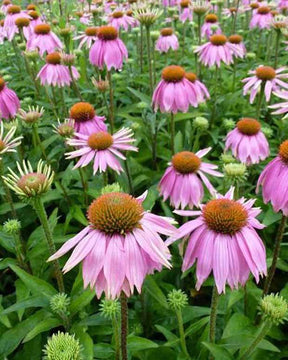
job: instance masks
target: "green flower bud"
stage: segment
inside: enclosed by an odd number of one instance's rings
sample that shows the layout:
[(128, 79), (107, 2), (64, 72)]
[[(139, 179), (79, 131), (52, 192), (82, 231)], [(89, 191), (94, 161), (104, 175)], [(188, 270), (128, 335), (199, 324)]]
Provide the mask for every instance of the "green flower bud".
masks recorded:
[(181, 290), (179, 290), (173, 289), (168, 295), (167, 300), (168, 298), (168, 303), (170, 308), (175, 311), (183, 309), (188, 303), (188, 298), (186, 294)]
[(22, 102), (23, 102), (27, 104), (34, 102), (32, 101), (34, 100), (30, 97), (25, 97)]
[(196, 117), (193, 121), (193, 125), (195, 128), (203, 131), (208, 129), (209, 125), (209, 121), (206, 118), (202, 117)]
[(230, 130), (234, 129), (235, 125), (235, 122), (231, 119), (224, 119), (223, 124), (224, 128), (228, 131), (230, 131)]
[(32, 60), (37, 60), (39, 57), (39, 51), (37, 50), (32, 50), (30, 51), (28, 50), (24, 52), (24, 54), (27, 58), (28, 59), (34, 61)]
[(71, 334), (58, 332), (57, 334), (53, 334), (51, 338), (48, 341), (43, 351), (45, 355), (44, 358), (46, 360), (82, 360), (81, 352), (81, 348), (79, 340), (75, 339), (74, 335), (69, 335)]
[(151, 31), (150, 35), (152, 40), (155, 41), (157, 40), (160, 35), (160, 32), (156, 30), (157, 31), (153, 30), (155, 31)]
[(113, 192), (122, 192), (122, 190), (119, 184), (118, 183), (115, 183), (108, 185), (103, 188), (102, 187), (101, 194), (102, 195), (107, 194)]
[(18, 234), (21, 228), (21, 222), (15, 219), (13, 219), (6, 221), (3, 225), (3, 231), (8, 234), (11, 235)]
[(76, 56), (79, 56), (83, 55), (83, 51), (80, 49), (76, 49), (75, 48), (74, 53)]
[(50, 303), (51, 310), (55, 313), (60, 315), (63, 314), (68, 314), (68, 308), (70, 304), (70, 299), (67, 294), (63, 293), (60, 293), (55, 295), (51, 298)]
[(103, 301), (102, 299), (100, 306), (100, 310), (103, 316), (110, 319), (115, 318), (120, 312), (120, 303), (116, 300), (104, 299)]
[(137, 108), (141, 110), (149, 108), (149, 104), (147, 104), (147, 103), (142, 101), (142, 102), (137, 103)]
[(271, 138), (273, 135), (273, 130), (271, 128), (267, 127), (262, 127), (261, 130), (263, 133), (267, 138)]
[(230, 164), (225, 164), (223, 168), (224, 172), (224, 176), (228, 179), (234, 182), (235, 181), (244, 181), (247, 177), (247, 169), (245, 164), (237, 163), (228, 163)]
[(269, 294), (271, 295), (267, 295), (261, 300), (260, 305), (260, 311), (264, 319), (268, 320), (277, 325), (287, 320), (288, 304), (286, 300), (281, 296), (278, 295), (280, 294)]
[(12, 76), (8, 74), (4, 74), (6, 75), (3, 75), (3, 80), (4, 78), (5, 82), (9, 82), (12, 78)]
[(221, 155), (221, 159), (224, 164), (235, 163), (237, 160), (231, 155), (233, 154), (228, 153), (224, 153)]
[(255, 59), (256, 58), (256, 54), (252, 52), (248, 52), (246, 55), (246, 58), (249, 59)]

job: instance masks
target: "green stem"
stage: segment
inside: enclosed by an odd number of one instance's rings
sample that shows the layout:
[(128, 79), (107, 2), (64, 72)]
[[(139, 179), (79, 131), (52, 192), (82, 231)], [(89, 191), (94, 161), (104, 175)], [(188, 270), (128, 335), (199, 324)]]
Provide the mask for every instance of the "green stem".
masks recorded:
[(278, 60), (279, 44), (280, 43), (281, 31), (278, 29), (276, 33), (276, 36), (275, 51), (274, 68), (275, 69), (277, 68)]
[(124, 160), (125, 171), (127, 176), (129, 189), (129, 192), (132, 196), (133, 194), (133, 186), (132, 179), (129, 166), (128, 162), (128, 158), (126, 156), (126, 160)]
[(65, 99), (64, 89), (65, 88), (61, 87), (59, 89), (61, 101), (62, 103), (63, 112), (65, 119), (67, 114), (68, 114), (66, 106)]
[(209, 339), (211, 343), (215, 343), (216, 322), (217, 316), (217, 308), (219, 300), (219, 295), (216, 286), (214, 285), (212, 296), (211, 305), (210, 322), (209, 335)]
[(143, 33), (143, 26), (144, 25), (140, 24), (140, 72), (142, 75), (143, 71), (143, 36), (144, 38)]
[(236, 30), (237, 18), (239, 7), (240, 0), (237, 0), (236, 6), (236, 10), (233, 21), (232, 33), (234, 34)]
[(276, 270), (277, 262), (279, 256), (281, 244), (284, 234), (285, 229), (287, 222), (287, 217), (283, 215), (282, 216), (282, 217), (278, 230), (275, 242), (273, 254), (273, 258), (271, 266), (269, 270), (268, 275), (265, 282), (263, 291), (262, 296), (263, 296), (267, 295), (270, 289), (271, 284)]
[(85, 205), (88, 205), (88, 195), (87, 193), (88, 189), (88, 185), (85, 178), (83, 170), (80, 166), (78, 169), (81, 181), (82, 187), (83, 187), (84, 197)]
[(184, 330), (182, 313), (180, 309), (176, 310), (176, 314), (177, 318), (179, 331), (180, 341), (181, 348), (186, 357), (186, 358), (190, 360), (190, 356), (188, 352), (186, 343)]
[(198, 44), (200, 47), (201, 43), (201, 15), (197, 14), (197, 19), (198, 29), (197, 27), (198, 33)]
[(48, 161), (44, 146), (43, 145), (43, 144), (39, 136), (38, 130), (38, 126), (37, 124), (33, 124), (32, 127), (32, 131), (36, 141), (37, 146), (39, 146), (41, 150), (43, 156), (46, 161)]
[(201, 131), (198, 130), (200, 129), (197, 129), (194, 140), (192, 151), (193, 152), (195, 153), (198, 149), (199, 151), (199, 140), (201, 135)]
[(151, 94), (153, 93), (153, 75), (152, 71), (151, 54), (151, 47), (150, 30), (150, 26), (146, 26), (146, 30), (147, 46), (147, 55), (148, 59), (149, 75), (150, 95)]
[(120, 360), (120, 340), (119, 331), (118, 322), (116, 317), (115, 315), (112, 319), (112, 324), (114, 336), (115, 342), (115, 360)]
[(174, 115), (171, 111), (170, 122), (170, 127), (171, 143), (171, 150), (173, 156), (175, 153), (175, 146), (174, 142), (175, 134), (175, 128)]
[(73, 67), (69, 66), (69, 71), (72, 81), (72, 86), (73, 84), (74, 91), (76, 95), (80, 100), (81, 101), (83, 101), (83, 98), (80, 91), (78, 86), (73, 75), (72, 68)]
[(128, 313), (127, 296), (122, 291), (121, 296), (121, 346), (122, 360), (128, 360), (127, 345), (128, 322)]
[(257, 347), (257, 346), (266, 335), (268, 332), (271, 326), (271, 324), (268, 320), (264, 322), (262, 324), (258, 334), (254, 340), (248, 348), (242, 355), (239, 360), (246, 360), (250, 358), (250, 356), (254, 351)]
[[(56, 252), (56, 250), (51, 230), (43, 203), (40, 197), (35, 197), (33, 203), (34, 208), (37, 214), (43, 228), (45, 236), (45, 238), (47, 242), (49, 250), (49, 254), (52, 255)], [(58, 287), (60, 293), (65, 293), (65, 291), (62, 272), (61, 272), (59, 263), (58, 259), (53, 261), (53, 264), (57, 281)]]
[(256, 117), (259, 121), (261, 114), (261, 108), (262, 102), (264, 95), (265, 82), (262, 82), (259, 96), (258, 101), (257, 107), (256, 110)]
[(6, 200), (9, 204), (11, 211), (12, 216), (16, 219), (17, 217), (16, 211), (14, 205), (11, 193), (9, 188), (6, 184), (3, 178), (2, 179), (2, 175), (4, 175), (4, 169), (2, 160), (0, 160), (0, 179), (5, 192)]
[(113, 133), (114, 129), (114, 97), (112, 80), (111, 71), (108, 71), (107, 74), (109, 85), (109, 96), (110, 100), (109, 109), (109, 118), (110, 128), (110, 132)]

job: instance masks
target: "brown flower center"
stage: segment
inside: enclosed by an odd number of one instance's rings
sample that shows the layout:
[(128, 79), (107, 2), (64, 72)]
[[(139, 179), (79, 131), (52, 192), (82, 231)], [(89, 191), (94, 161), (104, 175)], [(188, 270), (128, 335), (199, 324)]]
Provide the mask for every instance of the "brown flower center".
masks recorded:
[(104, 40), (114, 40), (118, 37), (118, 33), (117, 29), (112, 26), (100, 26), (98, 30), (98, 38)]
[(219, 20), (218, 19), (217, 15), (213, 14), (207, 14), (205, 18), (205, 22), (208, 23), (215, 23)]
[(273, 17), (276, 17), (274, 16), (279, 15), (279, 12), (277, 10), (271, 10), (271, 12), (270, 12)]
[(243, 39), (242, 36), (235, 34), (236, 35), (231, 35), (228, 39), (230, 43), (235, 44), (239, 44), (241, 43)]
[(280, 145), (279, 150), (279, 155), (283, 162), (287, 164), (288, 164), (288, 140), (286, 140)]
[(89, 136), (88, 141), (88, 145), (91, 149), (96, 150), (104, 150), (110, 147), (113, 143), (113, 138), (108, 132), (100, 131), (102, 132), (93, 133)]
[(265, 6), (262, 6), (258, 8), (257, 13), (263, 15), (265, 15), (269, 13), (270, 12), (270, 8)]
[(216, 199), (207, 203), (203, 210), (203, 216), (208, 227), (212, 230), (218, 233), (227, 234), (233, 235), (240, 230), (246, 225), (248, 216), (247, 212), (241, 204), (229, 199)]
[(4, 89), (5, 85), (5, 80), (2, 78), (0, 78), (0, 91), (2, 91)]
[(194, 83), (197, 79), (197, 75), (195, 73), (189, 72), (187, 73), (185, 73), (185, 78), (189, 80), (190, 82)]
[(171, 28), (163, 28), (160, 33), (161, 33), (161, 35), (165, 37), (167, 36), (171, 36), (173, 33), (173, 29)]
[(35, 34), (44, 35), (49, 34), (51, 30), (51, 29), (50, 25), (46, 24), (39, 24), (34, 27), (34, 30)]
[(75, 15), (79, 17), (80, 19), (83, 15), (83, 12), (79, 11), (75, 12)]
[(168, 82), (179, 82), (183, 79), (185, 75), (185, 71), (182, 67), (174, 65), (172, 65), (163, 69), (162, 74), (162, 79), (163, 79)]
[(5, 0), (1, 3), (6, 6), (11, 4), (11, 1), (9, 0)]
[(274, 69), (272, 67), (268, 66), (261, 66), (256, 69), (256, 76), (261, 80), (266, 81), (274, 79), (276, 77), (276, 73)]
[(260, 5), (256, 2), (255, 3), (251, 3), (250, 5), (251, 9), (255, 9), (259, 8)]
[(133, 11), (131, 10), (127, 10), (126, 13), (127, 16), (132, 17), (133, 15)]
[(230, 7), (229, 10), (231, 14), (232, 12), (232, 14), (237, 12), (237, 8), (235, 7)]
[(224, 35), (219, 34), (215, 34), (210, 37), (210, 42), (214, 45), (219, 46), (223, 46), (227, 41), (227, 37)]
[(19, 28), (27, 27), (30, 23), (30, 20), (27, 18), (21, 17), (15, 20), (15, 25)]
[(84, 102), (79, 102), (72, 106), (70, 110), (70, 117), (76, 121), (77, 122), (83, 122), (88, 121), (93, 119), (95, 115), (95, 111), (93, 107), (90, 103)]
[(112, 193), (108, 194), (105, 194), (93, 201), (88, 210), (87, 216), (89, 221), (93, 228), (108, 234), (126, 234), (141, 226), (139, 223), (142, 218), (144, 210), (141, 204), (133, 197), (124, 193)]
[(38, 15), (37, 11), (29, 11), (29, 13), (28, 13), (30, 17), (34, 20), (37, 20), (39, 17), (39, 13)]
[(0, 139), (0, 152), (4, 150), (6, 147), (6, 145), (3, 141), (3, 140)]
[(30, 4), (28, 5), (27, 5), (26, 9), (29, 10), (36, 10), (36, 5), (34, 4)]
[(3, 27), (4, 25), (4, 19), (0, 20), (0, 26)]
[(16, 5), (12, 5), (8, 8), (7, 13), (10, 14), (17, 14), (21, 12), (21, 7)]
[(173, 156), (172, 160), (172, 164), (175, 170), (182, 174), (187, 174), (196, 172), (200, 167), (201, 163), (201, 159), (193, 153), (188, 151), (184, 151), (178, 153)]
[(182, 0), (180, 3), (181, 8), (188, 8), (190, 4), (190, 0)]
[(239, 131), (243, 134), (251, 136), (251, 135), (255, 135), (259, 132), (261, 128), (261, 124), (256, 120), (252, 118), (243, 118), (237, 122), (237, 127)]
[(41, 186), (43, 186), (47, 179), (45, 175), (41, 173), (29, 173), (25, 175), (24, 175), (18, 180), (17, 185), (25, 194), (30, 195), (31, 191), (35, 191), (36, 194), (41, 188)]
[(51, 53), (46, 56), (46, 63), (56, 65), (61, 63), (61, 55), (59, 53), (55, 52)]
[(85, 34), (88, 36), (93, 36), (93, 37), (97, 36), (98, 31), (98, 27), (89, 27), (85, 29)]
[(121, 11), (116, 11), (112, 13), (112, 17), (118, 19), (118, 18), (122, 18), (124, 15), (125, 14)]

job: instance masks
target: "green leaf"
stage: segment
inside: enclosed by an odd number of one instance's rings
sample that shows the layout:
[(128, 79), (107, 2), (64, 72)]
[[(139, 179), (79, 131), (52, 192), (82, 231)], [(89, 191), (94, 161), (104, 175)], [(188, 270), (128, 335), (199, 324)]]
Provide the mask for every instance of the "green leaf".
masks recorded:
[(151, 98), (145, 94), (144, 94), (139, 91), (129, 87), (127, 89), (136, 97), (142, 101), (148, 104), (152, 103), (151, 102)]
[(32, 315), (27, 319), (19, 323), (9, 330), (2, 335), (0, 339), (0, 359), (3, 358), (11, 353), (16, 349), (28, 332), (32, 330), (39, 322), (47, 316), (47, 312), (43, 310), (40, 310), (33, 315)]
[(168, 309), (168, 304), (166, 298), (164, 294), (155, 281), (151, 276), (147, 276), (145, 281), (144, 283), (144, 287), (147, 292), (157, 301), (166, 309)]
[(222, 346), (206, 342), (202, 342), (202, 343), (211, 353), (214, 356), (215, 360), (233, 360), (233, 358), (231, 354), (229, 353), (227, 349), (226, 349)]
[(72, 315), (78, 312), (91, 302), (91, 301), (95, 296), (95, 292), (90, 290), (91, 289), (87, 289), (81, 293), (81, 295), (72, 300), (69, 309)]
[(112, 356), (115, 352), (111, 345), (109, 344), (103, 343), (99, 343), (95, 345), (94, 346), (94, 357), (96, 357), (98, 359), (108, 359), (112, 357)]
[[(30, 295), (30, 291), (20, 279), (17, 279), (15, 282), (16, 294), (17, 303), (24, 300), (28, 299), (28, 298)], [(19, 309), (17, 313), (18, 313), (18, 317), (19, 321), (21, 321), (25, 311), (25, 309)]]
[(16, 273), (26, 286), (27, 288), (31, 290), (32, 293), (36, 295), (40, 293), (40, 294), (44, 295), (49, 298), (57, 293), (56, 289), (51, 285), (45, 281), (34, 276), (30, 274), (21, 269), (17, 266), (12, 264), (9, 264), (10, 268)]
[(39, 334), (43, 332), (45, 332), (62, 325), (62, 321), (60, 319), (54, 318), (50, 318), (48, 317), (41, 321), (29, 332), (28, 333), (23, 340), (23, 343), (27, 342), (31, 340)]
[(223, 333), (222, 338), (230, 337), (234, 335), (239, 335), (244, 332), (247, 332), (249, 325), (251, 325), (251, 320), (247, 317), (242, 314), (238, 313), (236, 313), (231, 316), (225, 328)]
[(34, 307), (45, 307), (49, 306), (49, 300), (47, 297), (40, 295), (36, 295), (27, 299), (20, 301), (5, 309), (0, 315), (5, 315), (18, 310), (23, 309)]
[(186, 330), (185, 332), (185, 336), (188, 336), (193, 334), (196, 333), (209, 322), (210, 318), (210, 316), (207, 316), (202, 318), (196, 322), (191, 324)]
[(159, 332), (163, 334), (168, 341), (179, 341), (179, 338), (174, 334), (170, 331), (164, 327), (159, 325), (155, 325), (155, 327)]
[(129, 336), (127, 339), (127, 345), (130, 352), (133, 353), (138, 351), (142, 351), (147, 349), (156, 348), (158, 347), (158, 344), (148, 339), (143, 338), (135, 336)]
[(4, 309), (2, 305), (2, 301), (3, 297), (1, 294), (0, 299), (0, 322), (5, 326), (8, 328), (12, 328), (10, 327), (12, 326), (10, 321), (8, 317), (9, 316), (3, 315), (1, 314), (3, 309)]

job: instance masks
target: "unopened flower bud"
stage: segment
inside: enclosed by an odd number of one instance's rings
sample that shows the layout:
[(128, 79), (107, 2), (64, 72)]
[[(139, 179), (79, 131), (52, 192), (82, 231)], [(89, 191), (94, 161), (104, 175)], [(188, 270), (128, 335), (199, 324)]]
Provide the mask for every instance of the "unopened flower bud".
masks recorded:
[(247, 169), (245, 164), (237, 163), (228, 163), (230, 164), (225, 164), (223, 168), (225, 177), (233, 182), (236, 181), (243, 181), (246, 179), (247, 175)]
[(70, 304), (70, 299), (67, 294), (63, 293), (60, 293), (55, 295), (51, 298), (50, 303), (51, 310), (55, 313), (60, 315), (63, 314), (68, 314), (68, 308)]
[(230, 131), (230, 130), (234, 129), (235, 125), (235, 122), (231, 119), (224, 119), (223, 124), (224, 128), (228, 131)]
[(21, 228), (21, 222), (15, 219), (13, 219), (6, 221), (3, 225), (3, 231), (8, 234), (11, 235), (18, 234)]
[(58, 332), (57, 334), (53, 334), (49, 339), (43, 351), (45, 355), (44, 358), (46, 360), (65, 360), (63, 359), (72, 360), (82, 360), (81, 352), (81, 348), (79, 340), (75, 339), (74, 335), (72, 335), (65, 333)]
[(278, 294), (269, 294), (271, 295), (267, 295), (261, 300), (260, 305), (260, 311), (264, 319), (268, 320), (277, 325), (287, 320), (288, 303), (287, 302), (283, 297)]
[(238, 161), (231, 155), (233, 154), (228, 153), (224, 153), (221, 155), (221, 159), (224, 164), (236, 163), (234, 162)]
[(202, 117), (196, 117), (193, 121), (193, 126), (197, 129), (201, 130), (202, 131), (207, 130), (209, 126), (209, 122), (206, 118)]
[(168, 303), (170, 308), (175, 311), (183, 309), (188, 303), (188, 298), (186, 294), (181, 290), (179, 290), (173, 289), (168, 295), (167, 300), (168, 298)]
[(118, 183), (115, 183), (108, 185), (103, 188), (102, 187), (101, 194), (102, 195), (114, 192), (122, 192), (122, 190), (119, 184)]
[(120, 310), (120, 305), (118, 301), (116, 300), (104, 299), (103, 301), (102, 299), (100, 306), (100, 310), (103, 316), (107, 318), (112, 319), (116, 317), (119, 314)]

